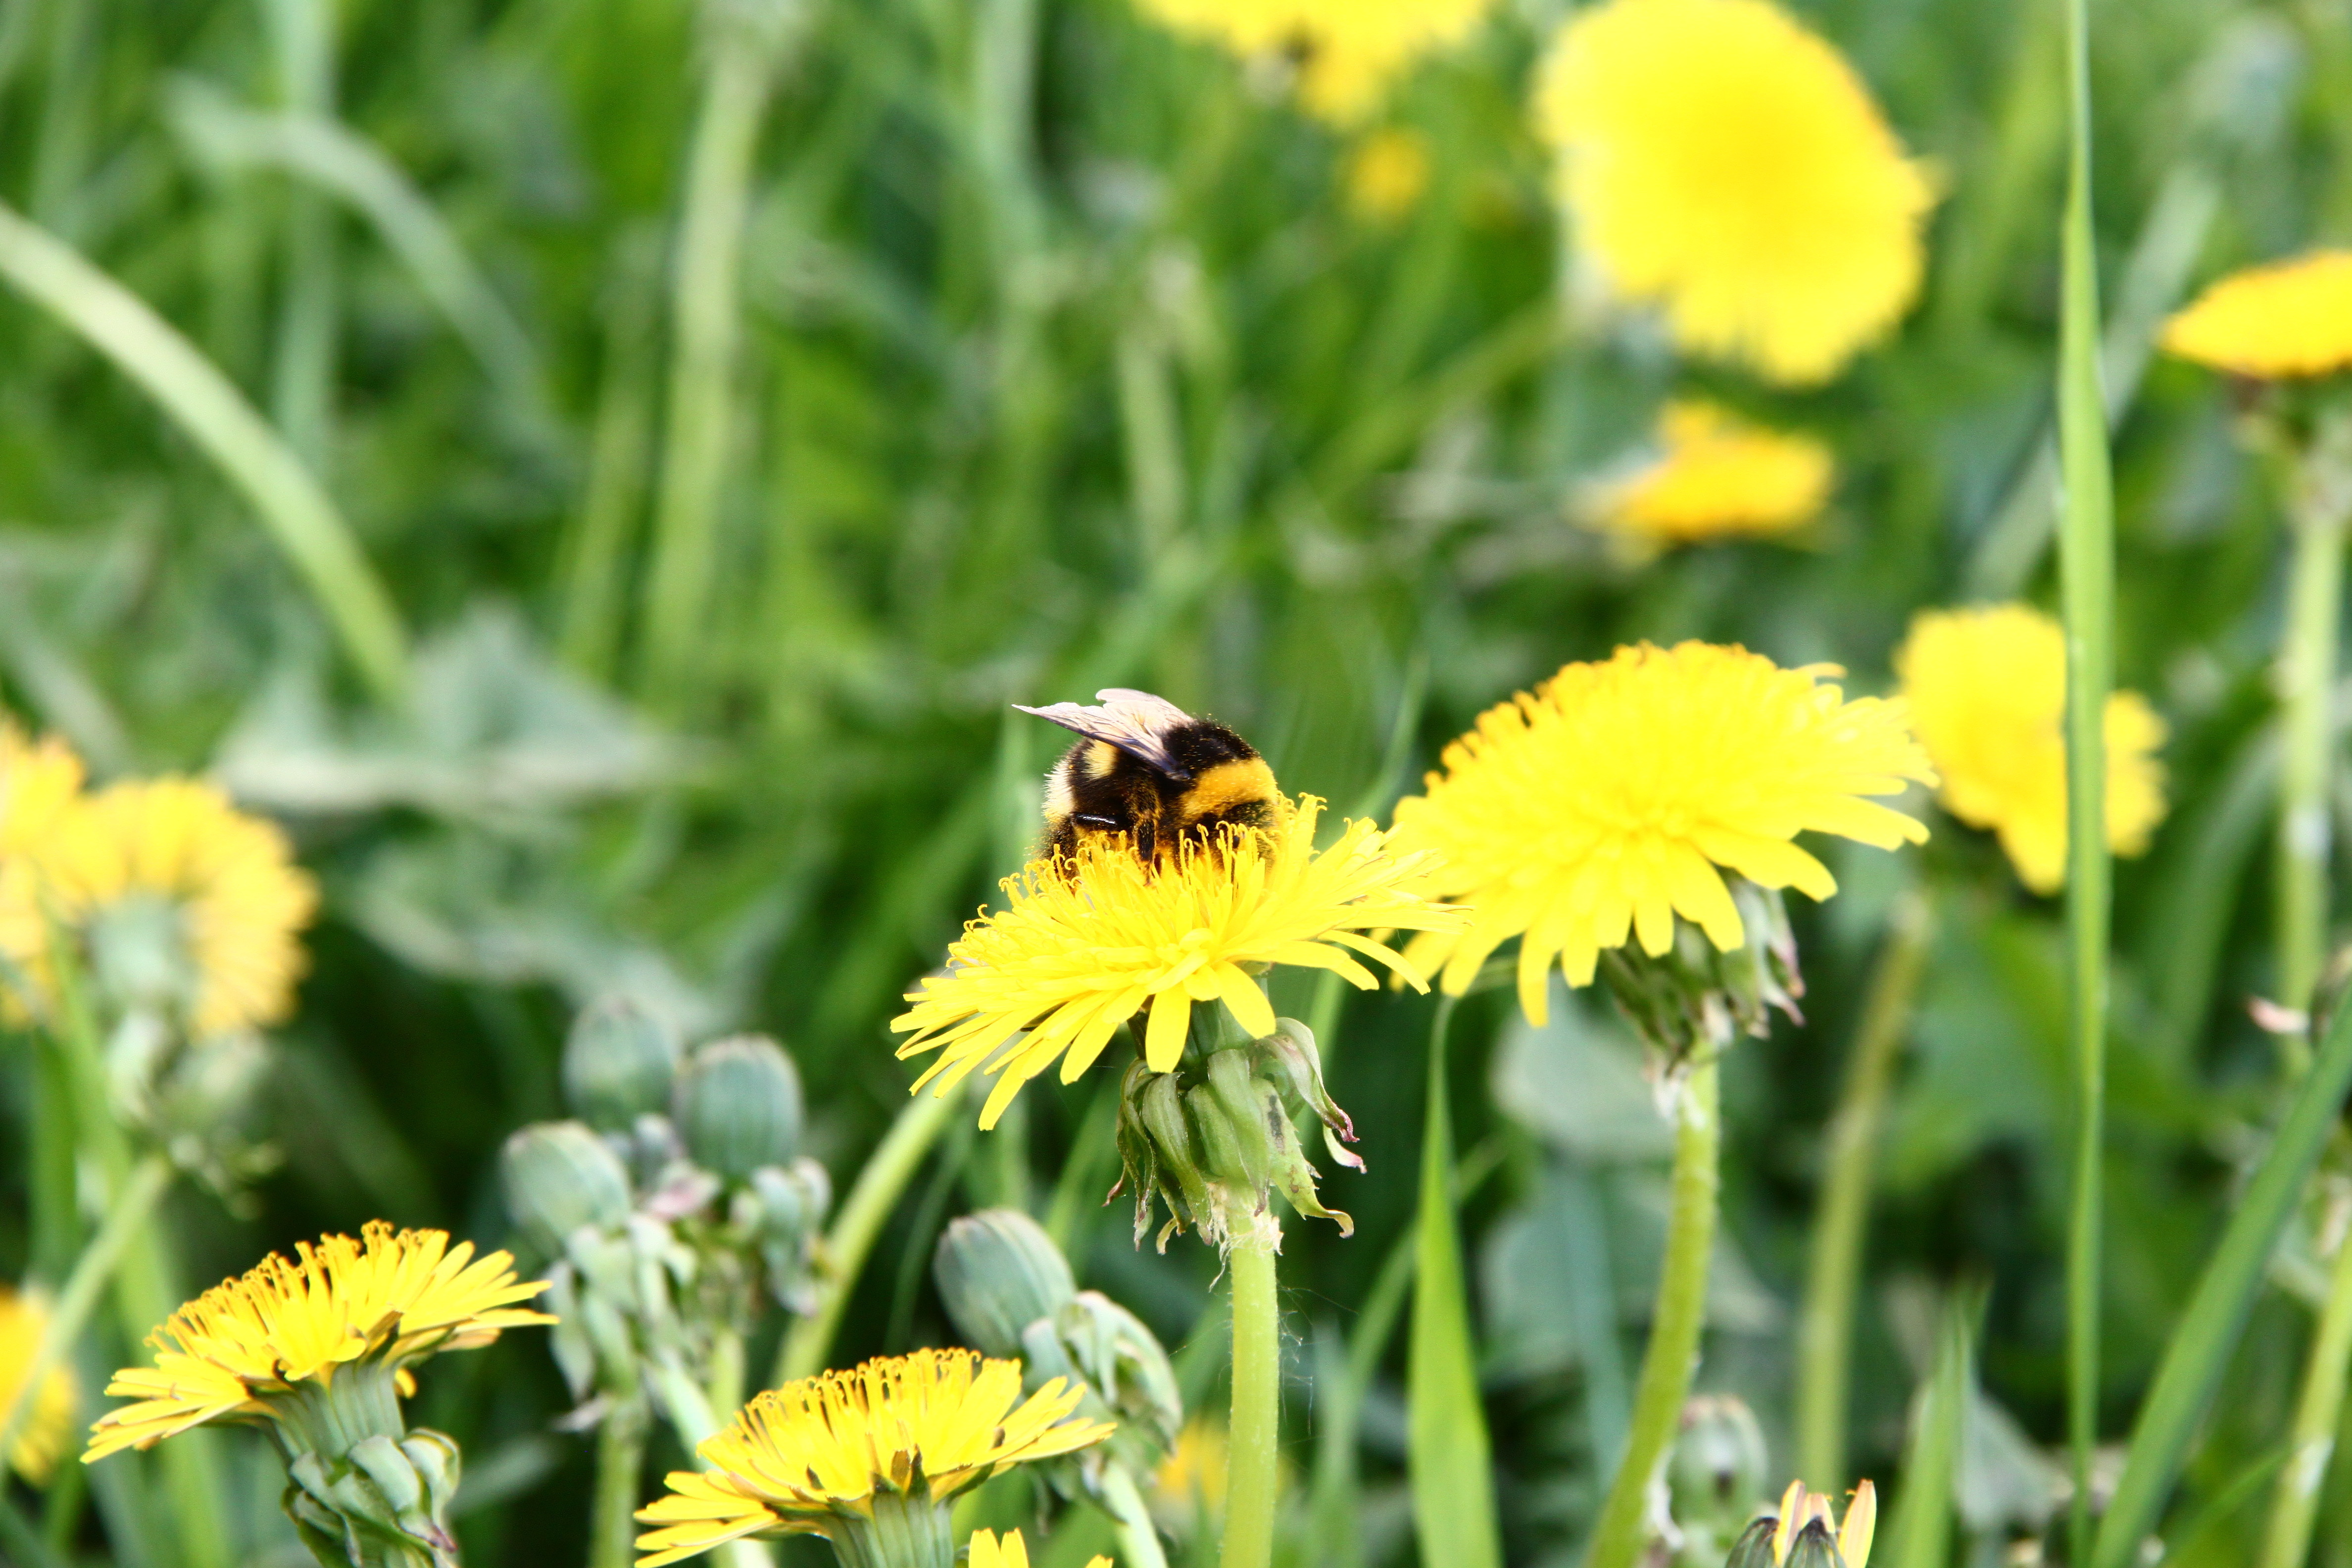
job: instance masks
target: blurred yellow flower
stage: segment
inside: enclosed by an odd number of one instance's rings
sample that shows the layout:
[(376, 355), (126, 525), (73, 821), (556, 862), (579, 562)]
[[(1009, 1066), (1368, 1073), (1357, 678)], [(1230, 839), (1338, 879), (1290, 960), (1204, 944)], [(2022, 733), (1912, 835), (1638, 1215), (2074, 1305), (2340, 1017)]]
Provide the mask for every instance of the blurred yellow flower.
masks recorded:
[[(67, 1442), (75, 1402), (74, 1382), (68, 1369), (60, 1365), (51, 1368), (31, 1397), (29, 1411), (7, 1459), (19, 1475), (37, 1487), (45, 1484)], [(20, 1292), (0, 1285), (0, 1410), (16, 1403), (49, 1320), (47, 1301), (37, 1292)]]
[(1826, 502), (1835, 468), (1829, 448), (1810, 437), (1781, 434), (1748, 424), (1716, 405), (1698, 402), (1676, 402), (1664, 409), (1659, 426), (1660, 456), (1629, 477), (1603, 488), (1594, 500), (1592, 517), (1605, 530), (1637, 546), (1653, 548), (1735, 537), (1769, 537), (1789, 532), (1817, 516)]
[(48, 842), (52, 825), (80, 792), (84, 775), (81, 762), (62, 741), (51, 736), (33, 742), (11, 721), (0, 716), (0, 1017), (21, 1018), (30, 999), (20, 995), (8, 971), (14, 967), (27, 981), (26, 971), (37, 964), (46, 942), (46, 923), (32, 851)]
[(520, 1307), (549, 1288), (545, 1281), (517, 1281), (510, 1255), (499, 1250), (475, 1260), (470, 1242), (449, 1247), (446, 1232), (399, 1229), (379, 1220), (364, 1226), (361, 1241), (336, 1234), (299, 1245), (297, 1261), (274, 1253), (239, 1279), (226, 1281), (180, 1308), (147, 1341), (156, 1351), (153, 1365), (118, 1371), (105, 1393), (138, 1401), (108, 1413), (94, 1426), (85, 1464), (130, 1447), (142, 1448), (209, 1421), (264, 1418), (298, 1425), (317, 1418), (316, 1402), (304, 1398), (298, 1385), (332, 1386), (338, 1379), (373, 1373), (403, 1389), (407, 1363), (443, 1351), (478, 1348), (494, 1342), (506, 1328), (553, 1322), (552, 1317)]
[(2352, 251), (2328, 250), (2236, 272), (2210, 286), (2195, 301), (2168, 321), (2161, 338), (2162, 347), (2176, 355), (2247, 377), (2270, 379), (2327, 374), (2352, 365)]
[[(75, 798), (53, 816), (41, 843), (25, 856), (50, 918), (82, 933), (92, 945), (100, 978), (181, 1008), (198, 1035), (277, 1022), (289, 1014), (305, 958), (297, 935), (315, 913), (314, 882), (293, 861), (289, 844), (274, 823), (238, 812), (216, 785), (185, 777), (121, 782)], [(38, 907), (30, 923), (0, 913), (0, 951), (41, 976)]]
[[(966, 1568), (1030, 1568), (1030, 1561), (1022, 1533), (1018, 1529), (1006, 1531), (1001, 1540), (988, 1529), (974, 1531), (970, 1542)], [(1113, 1568), (1112, 1560), (1106, 1556), (1097, 1555), (1089, 1559), (1086, 1568)]]
[(877, 1510), (940, 1504), (1018, 1463), (1064, 1455), (1100, 1442), (1113, 1432), (1113, 1424), (1072, 1415), (1086, 1391), (1056, 1376), (1023, 1401), (1021, 1363), (958, 1350), (923, 1350), (797, 1381), (756, 1395), (728, 1428), (701, 1443), (697, 1453), (711, 1468), (667, 1475), (669, 1492), (636, 1513), (640, 1521), (659, 1527), (638, 1539), (639, 1568), (661, 1568), (739, 1539), (814, 1533), (837, 1542), (874, 1522)]
[(1687, 351), (1745, 362), (1776, 382), (1820, 383), (1894, 326), (1916, 296), (1925, 263), (1921, 230), (1936, 195), (1923, 166), (1906, 157), (1861, 80), (1834, 47), (1768, 0), (1610, 0), (1570, 16), (1543, 67), (1535, 99), (1538, 132), (1560, 153), (1559, 191), (1573, 217), (1575, 238), (1621, 296), (1662, 306), (1675, 341)]
[(1378, 983), (1346, 950), (1382, 962), (1421, 988), (1422, 978), (1366, 931), (1460, 930), (1466, 915), (1426, 898), (1430, 857), (1395, 855), (1372, 823), (1350, 820), (1330, 848), (1313, 847), (1321, 802), (1310, 796), (1285, 809), (1276, 828), (1227, 830), (1217, 841), (1148, 866), (1121, 843), (1086, 843), (1072, 860), (1035, 863), (1003, 883), (1010, 905), (971, 922), (950, 952), (946, 973), (925, 977), (890, 1028), (910, 1035), (900, 1058), (944, 1047), (915, 1089), (940, 1079), (941, 1094), (978, 1068), (1001, 1076), (984, 1105), (980, 1125), (992, 1128), (1022, 1085), (1061, 1058), (1061, 1081), (1073, 1082), (1097, 1059), (1120, 1025), (1149, 1006), (1144, 1051), (1153, 1072), (1171, 1071), (1182, 1055), (1192, 1005), (1222, 1002), (1253, 1038), (1274, 1034), (1277, 1021), (1255, 976), (1266, 964), (1330, 969), (1365, 990)]
[[(1992, 829), (2025, 886), (2045, 895), (2063, 888), (2066, 870), (2065, 658), (2063, 629), (2054, 619), (2025, 605), (2009, 604), (1921, 613), (1893, 660), (1921, 738), (1943, 780), (1940, 797), (1951, 814), (1970, 826)], [(2106, 817), (2109, 844), (2120, 856), (2141, 854), (2165, 812), (2162, 767), (2154, 755), (2166, 738), (2166, 725), (2138, 693), (2113, 692), (2104, 719), (2107, 753)]]
[(1786, 670), (1743, 648), (1687, 642), (1666, 650), (1646, 644), (1621, 649), (1607, 662), (1569, 664), (1547, 683), (1483, 713), (1474, 730), (1449, 745), (1422, 795), (1398, 803), (1394, 837), (1400, 849), (1439, 856), (1433, 890), (1473, 905), (1475, 921), (1466, 934), (1417, 938), (1406, 956), (1425, 964), (1444, 959), (1444, 988), (1461, 995), (1493, 950), (1517, 935), (1519, 999), (1531, 1022), (1547, 1018), (1546, 973), (1556, 958), (1573, 986), (1591, 983), (1600, 952), (1635, 938), (1652, 957), (1669, 950), (1677, 914), (1700, 928), (1720, 951), (1740, 948), (1748, 935), (1720, 870), (1826, 900), (1837, 888), (1826, 867), (1791, 842), (1800, 831), (1827, 832), (1885, 848), (1927, 837), (1920, 822), (1864, 797), (1894, 795), (1935, 777), (1898, 701), (1844, 698), (1825, 665)]
[(1421, 58), (1457, 44), (1468, 36), (1492, 7), (1495, 0), (1141, 0), (1142, 9), (1172, 28), (1211, 39), (1240, 56), (1286, 57), (1297, 64), (1298, 96), (1307, 110), (1331, 123), (1358, 121), (1376, 107), (1392, 83)]
[(1362, 137), (1349, 152), (1346, 172), (1346, 186), (1350, 208), (1359, 216), (1376, 222), (1391, 222), (1410, 211), (1418, 202), (1428, 185), (1431, 161), (1426, 138), (1410, 128), (1390, 127), (1375, 131)]

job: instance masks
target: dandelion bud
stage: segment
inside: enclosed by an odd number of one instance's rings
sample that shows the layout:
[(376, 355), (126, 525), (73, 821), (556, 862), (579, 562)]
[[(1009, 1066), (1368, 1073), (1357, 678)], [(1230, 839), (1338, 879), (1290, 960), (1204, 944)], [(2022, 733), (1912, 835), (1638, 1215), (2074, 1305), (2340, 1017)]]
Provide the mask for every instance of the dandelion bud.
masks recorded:
[(673, 1088), (672, 1117), (694, 1163), (731, 1183), (744, 1183), (760, 1166), (790, 1164), (799, 1152), (803, 1124), (803, 1098), (797, 1070), (777, 1043), (762, 1037), (739, 1036), (705, 1045), (689, 1055)]
[(1052, 1238), (1028, 1215), (1011, 1209), (983, 1210), (951, 1222), (940, 1237), (934, 1258), (934, 1276), (949, 1316), (964, 1339), (989, 1356), (1020, 1356), (1024, 1330), (1039, 1320), (1053, 1316), (1073, 1299), (1076, 1288), (1070, 1268)]
[[(1068, 1363), (1110, 1408), (1120, 1425), (1113, 1445), (1141, 1449), (1144, 1460), (1152, 1463), (1173, 1449), (1183, 1424), (1184, 1405), (1172, 1364), (1163, 1345), (1150, 1329), (1123, 1306), (1096, 1290), (1078, 1291), (1054, 1316), (1052, 1327)], [(1036, 1324), (1024, 1341), (1034, 1350)]]
[(568, 1036), (561, 1065), (564, 1097), (572, 1112), (598, 1131), (626, 1132), (640, 1115), (667, 1111), (682, 1047), (674, 1029), (628, 999), (615, 996), (597, 1002), (581, 1013)]
[(1667, 1472), (1674, 1519), (1685, 1536), (1689, 1560), (1710, 1562), (1753, 1516), (1763, 1495), (1767, 1455), (1761, 1429), (1748, 1405), (1734, 1396), (1701, 1395), (1687, 1402)]
[(1778, 1521), (1768, 1514), (1752, 1521), (1738, 1537), (1727, 1558), (1725, 1568), (1774, 1568), (1773, 1543)]
[(509, 1212), (531, 1245), (550, 1258), (563, 1256), (566, 1238), (585, 1225), (606, 1229), (625, 1223), (632, 1205), (627, 1173), (604, 1142), (581, 1122), (568, 1121), (531, 1125), (509, 1136), (500, 1154), (500, 1172)]

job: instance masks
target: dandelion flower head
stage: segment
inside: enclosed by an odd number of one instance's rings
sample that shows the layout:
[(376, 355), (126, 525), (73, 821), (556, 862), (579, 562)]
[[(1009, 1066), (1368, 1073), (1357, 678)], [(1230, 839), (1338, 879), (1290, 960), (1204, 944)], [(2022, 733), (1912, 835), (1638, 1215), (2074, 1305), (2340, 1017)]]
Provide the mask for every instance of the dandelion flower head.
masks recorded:
[(815, 1533), (833, 1538), (873, 1517), (877, 1498), (913, 1495), (939, 1504), (1016, 1464), (1073, 1452), (1108, 1438), (1114, 1425), (1073, 1415), (1086, 1390), (1057, 1376), (1024, 1400), (1020, 1363), (959, 1350), (923, 1350), (797, 1381), (756, 1395), (729, 1427), (698, 1446), (707, 1471), (670, 1473), (668, 1492), (635, 1515), (655, 1529), (638, 1539), (639, 1568), (659, 1568), (745, 1537)]
[[(1017, 1529), (1006, 1531), (1001, 1539), (985, 1528), (974, 1531), (970, 1542), (966, 1568), (1030, 1568), (1030, 1560), (1022, 1532)], [(1089, 1560), (1086, 1568), (1112, 1568), (1112, 1559), (1097, 1554)]]
[(1358, 216), (1377, 223), (1393, 222), (1412, 210), (1428, 186), (1431, 161), (1427, 139), (1418, 132), (1403, 127), (1385, 127), (1364, 135), (1349, 153), (1345, 174), (1349, 205)]
[(1457, 939), (1443, 934), (1417, 939), (1407, 957), (1444, 964), (1444, 988), (1462, 994), (1495, 949), (1518, 935), (1518, 993), (1527, 1016), (1539, 1025), (1547, 1016), (1546, 973), (1556, 958), (1572, 986), (1591, 983), (1601, 952), (1636, 940), (1652, 957), (1669, 951), (1677, 915), (1696, 926), (1723, 952), (1742, 947), (1748, 935), (1722, 872), (1826, 900), (1837, 889), (1828, 868), (1792, 841), (1801, 831), (1829, 833), (1887, 849), (1927, 837), (1921, 823), (1874, 800), (1935, 779), (1899, 701), (1845, 698), (1824, 665), (1786, 670), (1741, 647), (1686, 642), (1673, 647), (1627, 647), (1604, 662), (1569, 664), (1549, 680), (1485, 712), (1472, 731), (1447, 746), (1423, 795), (1399, 802), (1394, 836), (1400, 847), (1439, 856), (1435, 890), (1473, 905), (1475, 923)]
[[(1918, 732), (1942, 780), (1940, 798), (1962, 823), (1994, 831), (2021, 880), (2036, 893), (2053, 893), (2064, 885), (2068, 837), (2064, 734), (2065, 669), (2063, 631), (2053, 618), (2025, 605), (2009, 604), (1920, 614), (1893, 660)], [(2111, 693), (2105, 713), (2107, 835), (2112, 849), (2125, 857), (2143, 853), (2165, 811), (2162, 766), (2154, 755), (2166, 738), (2166, 725), (2138, 692)]]
[(2162, 347), (2173, 354), (2246, 377), (2274, 379), (2325, 375), (2352, 365), (2352, 250), (2328, 250), (2242, 270), (2221, 279), (2168, 321), (2161, 337)]
[(293, 1419), (289, 1395), (302, 1384), (328, 1386), (362, 1364), (387, 1370), (405, 1386), (407, 1364), (440, 1351), (479, 1348), (509, 1328), (553, 1322), (552, 1317), (520, 1306), (549, 1288), (545, 1281), (517, 1281), (510, 1255), (501, 1250), (476, 1258), (470, 1242), (451, 1247), (446, 1232), (398, 1229), (380, 1220), (364, 1226), (360, 1241), (336, 1234), (298, 1246), (295, 1260), (274, 1253), (240, 1278), (227, 1280), (182, 1307), (149, 1338), (154, 1364), (119, 1370), (105, 1393), (137, 1401), (107, 1413), (94, 1426), (85, 1463), (129, 1447), (143, 1448), (192, 1427), (219, 1419)]
[(1391, 86), (1421, 58), (1464, 41), (1493, 6), (1494, 0), (1141, 0), (1144, 10), (1175, 30), (1206, 37), (1244, 57), (1282, 57), (1297, 62), (1298, 96), (1305, 109), (1329, 122), (1340, 125), (1360, 121), (1377, 106)]
[(1800, 1541), (1810, 1532), (1835, 1544), (1837, 1560), (1846, 1568), (1866, 1568), (1874, 1542), (1877, 1512), (1874, 1485), (1866, 1479), (1856, 1487), (1849, 1500), (1843, 1524), (1838, 1521), (1830, 1496), (1808, 1491), (1801, 1481), (1792, 1483), (1781, 1499), (1770, 1540), (1772, 1563), (1785, 1564)]
[[(7, 1460), (19, 1475), (36, 1486), (45, 1484), (68, 1440), (75, 1402), (74, 1379), (63, 1364), (50, 1368), (30, 1396), (29, 1407)], [(13, 1407), (18, 1399), (50, 1318), (47, 1299), (39, 1293), (0, 1287), (0, 1408)]]
[(1118, 841), (1082, 844), (1074, 859), (1035, 863), (1003, 884), (1010, 903), (969, 923), (944, 973), (926, 977), (891, 1028), (910, 1035), (899, 1056), (941, 1051), (915, 1088), (939, 1080), (941, 1094), (976, 1069), (998, 1076), (980, 1121), (991, 1128), (1024, 1083), (1060, 1059), (1062, 1082), (1074, 1082), (1099, 1056), (1121, 1024), (1149, 1008), (1143, 1047), (1151, 1070), (1167, 1073), (1181, 1060), (1193, 1005), (1223, 1003), (1253, 1038), (1275, 1033), (1277, 1022), (1254, 973), (1274, 963), (1332, 970), (1366, 990), (1378, 983), (1350, 952), (1384, 963), (1419, 989), (1422, 977), (1367, 931), (1455, 931), (1467, 916), (1428, 897), (1431, 855), (1397, 855), (1372, 824), (1351, 820), (1327, 850), (1313, 847), (1321, 801), (1308, 797), (1283, 807), (1273, 829), (1225, 828), (1217, 839), (1147, 865)]
[(295, 863), (286, 837), (273, 823), (237, 811), (218, 786), (194, 778), (166, 777), (122, 782), (76, 798), (53, 817), (45, 842), (29, 858), (51, 916), (90, 940), (100, 980), (178, 1005), (199, 1036), (277, 1022), (289, 1012), (305, 958), (298, 937), (317, 909), (316, 886)]
[(1818, 384), (1892, 329), (1917, 294), (1925, 264), (1921, 231), (1935, 194), (1923, 167), (1907, 157), (1861, 80), (1835, 48), (1769, 0), (1612, 0), (1574, 13), (1562, 28), (1539, 79), (1535, 107), (1539, 133), (1560, 153), (1560, 189), (1580, 243), (1616, 293), (1663, 308), (1675, 340), (1691, 353), (1743, 362), (1775, 382)]
[(1828, 448), (1810, 437), (1780, 434), (1753, 426), (1708, 403), (1676, 402), (1664, 409), (1659, 426), (1660, 455), (1643, 468), (1604, 489), (1597, 498), (1592, 515), (1601, 527), (1635, 547), (1651, 549), (1734, 537), (1768, 537), (1787, 533), (1816, 517), (1826, 503), (1835, 468)]
[(34, 742), (8, 719), (0, 715), (0, 1016), (18, 1016), (26, 1002), (10, 983), (9, 968), (24, 971), (37, 965), (46, 942), (47, 922), (33, 852), (47, 842), (52, 826), (80, 793), (84, 775), (81, 762), (63, 742), (51, 736)]

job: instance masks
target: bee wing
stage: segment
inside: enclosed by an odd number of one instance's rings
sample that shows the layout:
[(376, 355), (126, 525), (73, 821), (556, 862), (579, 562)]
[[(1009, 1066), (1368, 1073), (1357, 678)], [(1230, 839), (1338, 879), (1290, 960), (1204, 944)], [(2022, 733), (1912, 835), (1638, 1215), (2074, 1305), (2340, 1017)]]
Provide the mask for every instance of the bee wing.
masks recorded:
[(1163, 738), (1170, 730), (1192, 721), (1191, 716), (1166, 700), (1150, 693), (1127, 689), (1106, 689), (1097, 692), (1101, 707), (1062, 702), (1042, 707), (1013, 705), (1017, 710), (1045, 719), (1081, 735), (1112, 744), (1171, 778), (1181, 779), (1191, 776), (1168, 751)]

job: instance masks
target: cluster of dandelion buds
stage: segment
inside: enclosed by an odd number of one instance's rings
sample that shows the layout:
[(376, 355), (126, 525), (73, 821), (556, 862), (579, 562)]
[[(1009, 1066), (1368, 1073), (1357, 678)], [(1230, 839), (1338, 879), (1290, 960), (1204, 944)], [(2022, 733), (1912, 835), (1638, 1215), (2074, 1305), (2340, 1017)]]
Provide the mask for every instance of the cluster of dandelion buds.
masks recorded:
[(769, 1299), (791, 1311), (806, 1311), (814, 1288), (816, 1242), (832, 1194), (824, 1167), (801, 1154), (803, 1102), (796, 1069), (782, 1049), (766, 1037), (732, 1037), (685, 1052), (675, 1031), (632, 1005), (612, 1000), (583, 1012), (566, 1044), (562, 1075), (567, 1103), (579, 1120), (527, 1126), (509, 1139), (500, 1161), (508, 1202), (525, 1240), (551, 1264), (548, 1302), (560, 1320), (551, 1346), (580, 1407), (572, 1421), (583, 1427), (607, 1418), (643, 1421), (648, 1396), (680, 1429), (709, 1429), (706, 1390), (726, 1387), (739, 1374), (743, 1345)]
[(1170, 1237), (1189, 1227), (1221, 1249), (1251, 1235), (1279, 1232), (1270, 1196), (1276, 1188), (1301, 1215), (1331, 1218), (1349, 1235), (1353, 1223), (1347, 1214), (1324, 1206), (1317, 1194), (1317, 1177), (1293, 1124), (1309, 1112), (1321, 1122), (1327, 1149), (1340, 1164), (1361, 1171), (1364, 1163), (1344, 1145), (1355, 1138), (1350, 1120), (1327, 1092), (1313, 1033), (1295, 1019), (1278, 1019), (1273, 1035), (1246, 1038), (1223, 1009), (1199, 1009), (1182, 1057), (1171, 1072), (1155, 1073), (1141, 1059), (1129, 1066), (1122, 1084), (1117, 1137), (1123, 1172), (1118, 1191), (1130, 1192), (1136, 1204), (1135, 1235), (1139, 1244), (1152, 1222), (1155, 1201), (1164, 1202), (1171, 1215), (1156, 1239), (1163, 1251)]
[(1020, 1361), (1025, 1389), (1033, 1393), (1057, 1378), (1087, 1389), (1076, 1413), (1089, 1419), (1116, 1422), (1118, 1429), (1108, 1443), (1046, 1462), (1043, 1473), (1064, 1498), (1088, 1497), (1117, 1518), (1139, 1523), (1147, 1532), (1140, 1487), (1176, 1444), (1185, 1411), (1167, 1352), (1150, 1330), (1129, 1310), (1097, 1291), (1076, 1289), (1070, 1265), (1046, 1231), (1018, 1209), (990, 1209), (958, 1219), (943, 1232), (933, 1262), (942, 1303), (961, 1336), (986, 1356)]
[(1741, 947), (1723, 952), (1697, 927), (1677, 917), (1668, 951), (1654, 957), (1631, 943), (1606, 949), (1599, 955), (1598, 974), (1633, 1026), (1662, 1058), (1669, 1073), (1717, 1055), (1741, 1036), (1764, 1037), (1772, 1010), (1801, 1020), (1797, 1005), (1805, 991), (1795, 942), (1780, 892), (1733, 874), (1725, 879), (1748, 937)]

